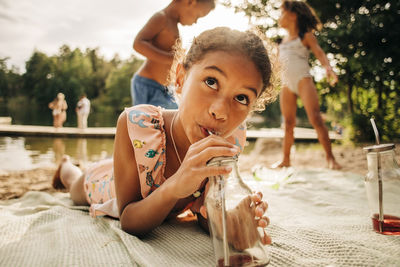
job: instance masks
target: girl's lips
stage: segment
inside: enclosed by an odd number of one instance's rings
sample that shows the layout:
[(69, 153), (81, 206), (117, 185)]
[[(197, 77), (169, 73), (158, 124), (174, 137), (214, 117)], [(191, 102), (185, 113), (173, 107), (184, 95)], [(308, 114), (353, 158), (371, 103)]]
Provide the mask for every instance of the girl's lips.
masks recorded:
[(212, 134), (218, 135), (218, 133), (213, 129), (206, 128), (202, 126), (200, 126), (201, 131), (205, 136), (206, 137)]
[(210, 135), (211, 133), (209, 130), (201, 126), (200, 127), (201, 131), (204, 136), (206, 137)]

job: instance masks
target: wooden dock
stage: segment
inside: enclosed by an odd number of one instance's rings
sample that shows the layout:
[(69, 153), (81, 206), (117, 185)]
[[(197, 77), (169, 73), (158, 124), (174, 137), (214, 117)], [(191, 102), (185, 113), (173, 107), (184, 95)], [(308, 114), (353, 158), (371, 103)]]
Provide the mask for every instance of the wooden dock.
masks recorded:
[(92, 127), (84, 129), (80, 129), (75, 127), (69, 127), (55, 128), (52, 126), (21, 125), (20, 125), (0, 125), (0, 135), (5, 136), (30, 136), (69, 137), (108, 138), (114, 138), (115, 134), (115, 127)]
[[(84, 129), (80, 129), (73, 127), (65, 127), (57, 129), (51, 126), (18, 125), (0, 125), (0, 136), (38, 136), (61, 137), (71, 137), (94, 138), (114, 138), (116, 129), (113, 127), (91, 127)], [(247, 130), (247, 138), (250, 140), (261, 138), (268, 139), (281, 139), (284, 135), (283, 129), (279, 128), (264, 128), (257, 130)], [(294, 131), (294, 138), (300, 140), (317, 140), (317, 135), (315, 129), (296, 127)], [(328, 133), (331, 140), (338, 140), (342, 139), (342, 136), (332, 131)]]

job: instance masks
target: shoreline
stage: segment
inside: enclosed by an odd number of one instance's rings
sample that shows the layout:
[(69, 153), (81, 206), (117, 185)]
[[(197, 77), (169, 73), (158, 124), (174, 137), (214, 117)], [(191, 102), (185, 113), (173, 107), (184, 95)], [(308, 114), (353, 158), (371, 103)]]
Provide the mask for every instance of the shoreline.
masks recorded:
[[(6, 200), (20, 197), (28, 191), (43, 191), (51, 193), (58, 191), (51, 187), (52, 179), (57, 166), (20, 171), (0, 172), (0, 200)], [(252, 168), (257, 165), (268, 167), (280, 160), (282, 155), (280, 142), (266, 141), (259, 138), (251, 152), (241, 155), (239, 159), (239, 167), (241, 172), (250, 172)], [(342, 166), (341, 171), (355, 173), (364, 176), (368, 171), (367, 166), (366, 153), (363, 149), (364, 146), (340, 145), (333, 143), (332, 148), (333, 152), (337, 160)], [(324, 168), (326, 167), (325, 153), (319, 143), (307, 144), (295, 144), (292, 154), (292, 166), (296, 169), (305, 169), (309, 168), (313, 169)], [(400, 144), (396, 144), (396, 161), (400, 162)]]

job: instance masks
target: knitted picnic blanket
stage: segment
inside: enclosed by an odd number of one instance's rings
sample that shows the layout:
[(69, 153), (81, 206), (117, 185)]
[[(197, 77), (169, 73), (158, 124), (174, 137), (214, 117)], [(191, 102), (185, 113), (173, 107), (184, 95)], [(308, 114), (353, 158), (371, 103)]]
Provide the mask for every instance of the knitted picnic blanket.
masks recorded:
[[(0, 201), (0, 266), (215, 266), (211, 239), (194, 222), (186, 223), (165, 223), (146, 236), (141, 238), (127, 234), (121, 230), (119, 221), (108, 217), (92, 218), (88, 215), (88, 207), (74, 206), (66, 193), (49, 194), (44, 192), (29, 192), (19, 199)], [(268, 229), (274, 243), (267, 247), (271, 258), (269, 266), (400, 266), (400, 236), (387, 236), (376, 233), (372, 230), (362, 176), (323, 169), (303, 170), (285, 169), (280, 172), (261, 168), (254, 172), (243, 175), (247, 183), (255, 190), (262, 191), (269, 204), (268, 215), (272, 221)]]

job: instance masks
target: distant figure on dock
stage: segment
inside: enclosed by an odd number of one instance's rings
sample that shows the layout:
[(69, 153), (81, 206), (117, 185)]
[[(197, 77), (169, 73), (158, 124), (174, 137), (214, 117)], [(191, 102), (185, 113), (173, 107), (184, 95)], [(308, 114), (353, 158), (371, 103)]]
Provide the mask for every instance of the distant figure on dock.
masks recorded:
[(67, 103), (65, 100), (65, 95), (62, 93), (58, 93), (56, 98), (51, 102), (48, 105), (51, 110), (52, 108), (53, 121), (53, 125), (55, 128), (59, 128), (63, 126), (63, 124), (66, 120), (66, 111), (68, 107)]
[(78, 102), (76, 108), (77, 118), (78, 128), (82, 129), (86, 129), (87, 127), (87, 121), (90, 111), (90, 101), (86, 96), (86, 94), (82, 94), (79, 101)]

